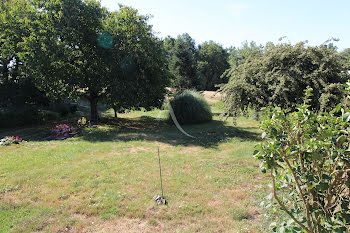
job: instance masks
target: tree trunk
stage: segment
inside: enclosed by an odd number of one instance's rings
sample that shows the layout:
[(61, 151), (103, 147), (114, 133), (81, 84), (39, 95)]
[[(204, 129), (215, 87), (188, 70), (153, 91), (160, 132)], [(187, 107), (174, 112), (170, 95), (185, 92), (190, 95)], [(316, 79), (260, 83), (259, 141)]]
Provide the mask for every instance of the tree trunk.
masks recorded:
[(115, 118), (119, 118), (117, 116), (117, 111), (118, 113), (119, 109), (116, 105), (113, 106), (114, 114)]
[(3, 67), (2, 72), (3, 82), (6, 83), (8, 82), (8, 78), (9, 74), (8, 65), (9, 62), (6, 59), (2, 59), (2, 63), (1, 61)]
[(96, 124), (98, 121), (99, 116), (98, 115), (97, 105), (98, 101), (98, 95), (94, 94), (92, 94), (86, 98), (89, 100), (90, 104), (90, 114), (91, 122)]

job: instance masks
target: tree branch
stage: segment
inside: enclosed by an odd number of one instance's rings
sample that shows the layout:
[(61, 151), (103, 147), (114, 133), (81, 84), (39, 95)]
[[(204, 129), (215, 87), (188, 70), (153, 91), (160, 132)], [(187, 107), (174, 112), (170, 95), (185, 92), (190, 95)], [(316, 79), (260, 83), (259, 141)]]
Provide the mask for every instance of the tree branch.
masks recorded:
[(273, 174), (273, 169), (271, 169), (271, 174), (273, 186), (273, 193), (275, 198), (278, 203), (287, 214), (302, 228), (306, 230), (307, 232), (311, 232), (306, 226), (299, 221), (287, 210), (286, 206), (282, 203), (277, 195), (275, 181), (275, 176)]

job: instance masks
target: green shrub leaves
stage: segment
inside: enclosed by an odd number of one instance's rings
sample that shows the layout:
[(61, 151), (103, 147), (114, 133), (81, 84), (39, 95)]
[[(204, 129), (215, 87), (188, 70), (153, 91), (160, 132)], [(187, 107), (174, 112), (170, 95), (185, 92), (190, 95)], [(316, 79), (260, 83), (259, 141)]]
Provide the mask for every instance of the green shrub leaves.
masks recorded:
[(350, 140), (349, 136), (350, 122), (350, 110), (345, 106), (337, 105), (333, 111), (320, 113), (313, 112), (307, 104), (311, 100), (311, 89), (307, 89), (303, 105), (299, 105), (295, 111), (288, 112), (279, 108), (265, 109), (266, 117), (259, 126), (263, 131), (263, 138), (269, 139), (266, 143), (262, 143), (257, 146), (254, 156), (260, 160), (262, 172), (271, 174), (273, 186), (274, 205), (277, 211), (284, 210), (290, 218), (283, 222), (279, 225), (274, 224), (272, 229), (284, 232), (346, 232), (350, 225), (350, 192), (349, 188), (350, 166)]

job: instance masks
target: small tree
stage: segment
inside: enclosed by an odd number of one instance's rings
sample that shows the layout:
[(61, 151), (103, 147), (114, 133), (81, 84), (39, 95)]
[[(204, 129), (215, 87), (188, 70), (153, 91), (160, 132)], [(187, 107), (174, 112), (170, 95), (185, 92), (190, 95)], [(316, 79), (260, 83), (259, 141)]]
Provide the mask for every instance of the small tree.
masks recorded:
[(263, 131), (263, 138), (269, 139), (267, 143), (258, 144), (255, 157), (261, 161), (262, 172), (268, 172), (272, 180), (274, 203), (278, 210), (283, 210), (289, 216), (289, 221), (283, 222), (279, 227), (281, 232), (348, 232), (350, 225), (350, 137), (350, 110), (345, 106), (341, 109), (341, 103), (337, 105), (336, 109), (329, 112), (317, 113), (310, 109), (311, 95), (311, 89), (307, 89), (308, 94), (304, 104), (297, 107), (296, 111), (288, 113), (280, 108), (267, 109), (265, 119), (261, 122), (260, 127)]

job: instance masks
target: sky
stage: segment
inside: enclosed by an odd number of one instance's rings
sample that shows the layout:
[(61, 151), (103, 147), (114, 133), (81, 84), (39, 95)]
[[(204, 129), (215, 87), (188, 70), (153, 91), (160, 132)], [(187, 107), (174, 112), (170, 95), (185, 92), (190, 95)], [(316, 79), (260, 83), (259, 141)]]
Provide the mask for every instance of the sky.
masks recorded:
[(281, 37), (285, 37), (282, 41), (294, 44), (298, 42), (307, 40), (309, 45), (320, 45), (332, 37), (340, 40), (334, 43), (341, 51), (346, 48), (350, 48), (350, 0), (269, 0), (165, 0), (101, 0), (102, 5), (112, 11), (119, 10), (118, 4), (130, 6), (139, 10), (140, 14), (144, 14), (153, 15), (149, 21), (159, 38), (163, 38), (169, 35), (175, 37), (186, 32), (199, 44), (207, 41), (212, 40), (226, 47), (235, 46), (240, 46), (243, 41), (253, 41), (263, 45), (269, 41), (277, 43)]

